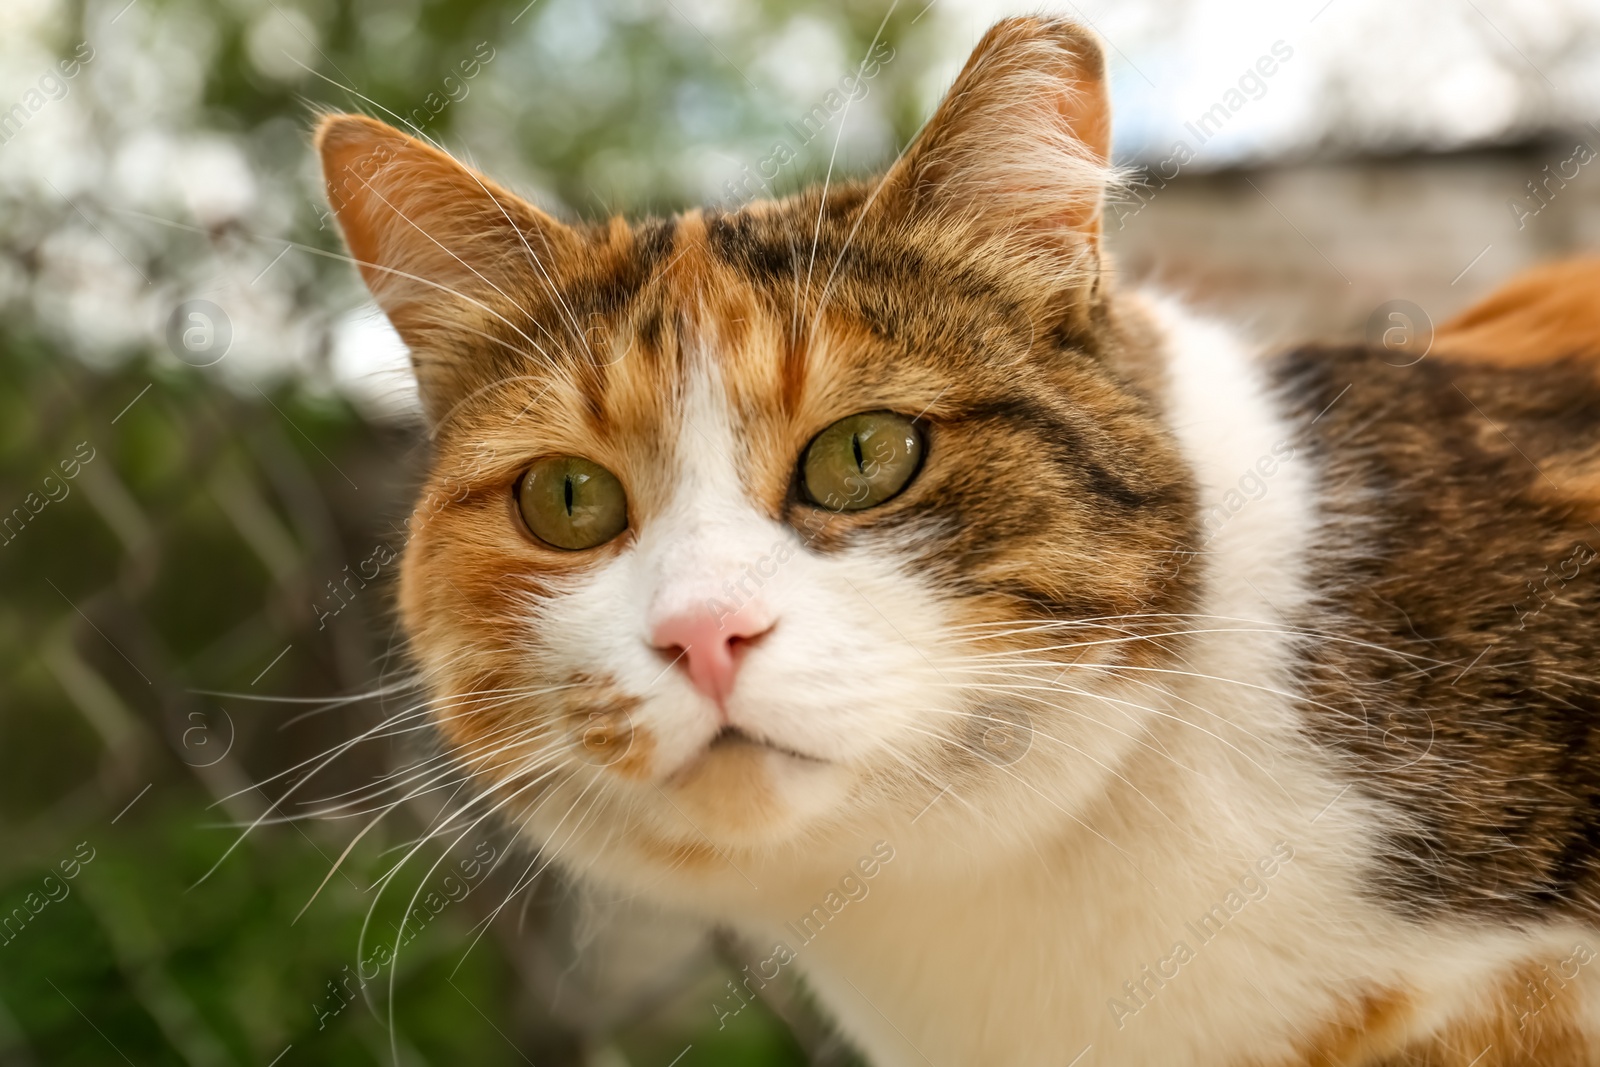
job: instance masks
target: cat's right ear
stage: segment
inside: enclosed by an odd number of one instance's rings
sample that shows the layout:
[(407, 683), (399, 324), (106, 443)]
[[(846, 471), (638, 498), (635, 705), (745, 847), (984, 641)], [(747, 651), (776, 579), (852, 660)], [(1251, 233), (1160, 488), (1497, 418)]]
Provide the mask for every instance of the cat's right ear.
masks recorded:
[(562, 261), (577, 255), (579, 240), (574, 231), (433, 146), (362, 114), (329, 114), (321, 119), (314, 134), (330, 204), (369, 290), (410, 349), (425, 407), (436, 420), (472, 385), (472, 370), (459, 365), (462, 352), (481, 346), (483, 333), (496, 334), (518, 306), (517, 289), (531, 278), (555, 276)]

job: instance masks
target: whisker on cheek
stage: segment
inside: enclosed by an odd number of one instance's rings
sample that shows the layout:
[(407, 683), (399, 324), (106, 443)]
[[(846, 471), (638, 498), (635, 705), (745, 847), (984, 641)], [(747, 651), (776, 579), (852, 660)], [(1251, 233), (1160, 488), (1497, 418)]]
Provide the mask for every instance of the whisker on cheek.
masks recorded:
[[(1288, 792), (1258, 759), (1218, 733), (1188, 719), (1164, 710), (1102, 693), (1098, 693), (1059, 683), (1032, 685), (984, 683), (973, 684), (953, 686), (960, 689), (972, 688), (978, 691), (1021, 695), (1023, 699), (1033, 700), (1072, 714), (1087, 715), (1078, 707), (1067, 708), (1049, 701), (1034, 693), (1058, 693), (1115, 706), (1174, 723), (1216, 740), (1254, 765), (1281, 791)], [(1265, 751), (1271, 742), (1212, 711), (1185, 699), (1181, 702), (1259, 743)], [(1092, 721), (1143, 747), (1149, 747), (1142, 734), (1117, 729), (1111, 725)], [(1014, 676), (1009, 672), (992, 672), (1009, 677)]]

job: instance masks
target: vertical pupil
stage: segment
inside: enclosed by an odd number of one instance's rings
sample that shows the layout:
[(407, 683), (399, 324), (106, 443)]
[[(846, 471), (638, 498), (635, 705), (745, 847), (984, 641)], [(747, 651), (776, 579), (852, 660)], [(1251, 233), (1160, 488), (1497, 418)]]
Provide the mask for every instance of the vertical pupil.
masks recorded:
[(573, 513), (574, 489), (573, 480), (570, 474), (564, 478), (564, 500), (566, 510), (569, 516)]
[(859, 470), (864, 470), (863, 453), (859, 434), (852, 434), (852, 446), (855, 462)]

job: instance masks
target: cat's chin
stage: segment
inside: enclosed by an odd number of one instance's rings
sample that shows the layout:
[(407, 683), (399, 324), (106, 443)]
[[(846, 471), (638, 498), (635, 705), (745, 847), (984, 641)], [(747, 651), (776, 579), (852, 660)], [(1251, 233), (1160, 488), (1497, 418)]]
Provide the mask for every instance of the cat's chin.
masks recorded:
[(790, 748), (766, 739), (756, 737), (738, 727), (726, 726), (711, 740), (701, 758), (710, 757), (723, 752), (733, 753), (746, 750), (769, 751), (804, 762), (821, 763), (828, 762), (821, 757)]
[(846, 769), (834, 763), (758, 740), (739, 731), (725, 731), (664, 781), (661, 788), (696, 829), (717, 841), (731, 845), (768, 845), (798, 833), (816, 819), (835, 809), (848, 796), (850, 775)]

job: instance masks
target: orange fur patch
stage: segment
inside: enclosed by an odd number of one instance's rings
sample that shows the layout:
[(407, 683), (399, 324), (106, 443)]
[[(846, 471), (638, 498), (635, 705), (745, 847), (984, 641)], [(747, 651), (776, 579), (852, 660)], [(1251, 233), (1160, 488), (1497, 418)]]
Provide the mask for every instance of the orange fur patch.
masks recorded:
[(1593, 1067), (1600, 1060), (1578, 1023), (1580, 1003), (1570, 981), (1557, 973), (1563, 961), (1523, 962), (1487, 996), (1480, 1009), (1421, 1039), (1408, 1038), (1406, 1030), (1416, 1017), (1412, 997), (1397, 991), (1379, 990), (1366, 993), (1305, 1041), (1294, 1058), (1275, 1067)]
[(1577, 1022), (1579, 999), (1571, 993), (1549, 969), (1549, 965), (1530, 961), (1516, 967), (1511, 975), (1491, 997), (1481, 1014), (1458, 1021), (1430, 1039), (1411, 1046), (1398, 1055), (1375, 1060), (1372, 1067), (1594, 1067), (1596, 1058)]
[(1299, 1043), (1294, 1058), (1279, 1063), (1274, 1067), (1363, 1067), (1389, 1061), (1382, 1059), (1402, 1046), (1404, 1027), (1413, 1014), (1414, 1004), (1408, 995), (1400, 991), (1375, 988), (1361, 994), (1338, 1011), (1335, 1016)]
[(1434, 335), (1434, 351), (1456, 358), (1508, 367), (1526, 366), (1571, 358), (1592, 362), (1600, 361), (1600, 258), (1583, 258), (1543, 265), (1521, 274), (1483, 300), (1441, 325)]

